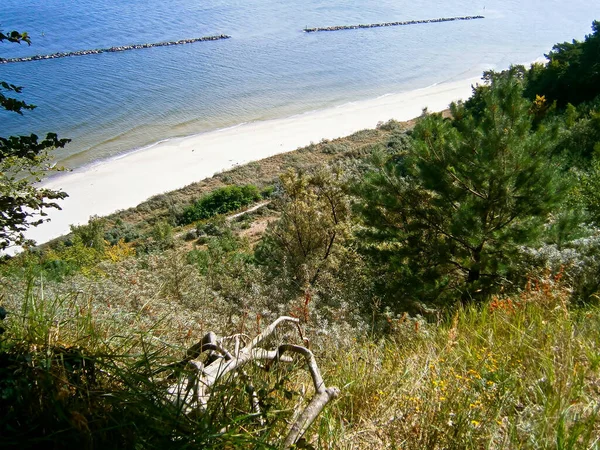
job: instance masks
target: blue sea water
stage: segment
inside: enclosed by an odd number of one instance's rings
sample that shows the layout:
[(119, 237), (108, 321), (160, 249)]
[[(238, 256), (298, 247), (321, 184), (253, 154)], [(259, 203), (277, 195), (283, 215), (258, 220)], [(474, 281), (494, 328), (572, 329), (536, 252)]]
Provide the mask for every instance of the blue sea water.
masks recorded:
[[(591, 21), (600, 18), (600, 2), (588, 0), (450, 0), (440, 1), (272, 0), (1, 0), (0, 5), (0, 29), (28, 31), (32, 46), (3, 43), (0, 48), (2, 58), (174, 40), (224, 33), (233, 36), (229, 40), (21, 63), (0, 65), (0, 79), (25, 87), (22, 98), (39, 107), (23, 116), (0, 111), (0, 136), (54, 131), (74, 142), (56, 152), (59, 162), (73, 168), (173, 137), (188, 135), (247, 122), (282, 117), (444, 82), (476, 76), (487, 68), (506, 68), (509, 64), (531, 61), (548, 52), (554, 43), (583, 37), (591, 31)], [(311, 27), (435, 18), (483, 14), (486, 19), (407, 26), (305, 34), (301, 29)]]

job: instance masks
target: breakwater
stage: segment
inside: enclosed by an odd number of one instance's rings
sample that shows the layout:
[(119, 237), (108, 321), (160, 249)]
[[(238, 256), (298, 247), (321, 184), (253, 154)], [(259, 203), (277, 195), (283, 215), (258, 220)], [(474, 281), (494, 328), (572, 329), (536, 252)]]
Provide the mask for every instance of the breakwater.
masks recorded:
[(154, 43), (129, 45), (114, 47), (98, 49), (74, 51), (72, 52), (60, 52), (47, 55), (36, 55), (28, 57), (4, 58), (0, 58), (0, 64), (23, 62), (52, 59), (76, 56), (84, 56), (105, 53), (119, 52), (156, 47), (180, 45), (206, 41), (212, 41), (225, 39), (229, 39), (231, 36), (222, 34), (221, 35), (207, 36), (198, 38), (184, 39), (176, 41), (169, 41)]
[(475, 16), (467, 16), (443, 18), (419, 20), (415, 20), (396, 22), (391, 22), (367, 24), (336, 26), (326, 27), (306, 28), (302, 31), (309, 33), (313, 32), (330, 31), (346, 30), (368, 28), (386, 27), (395, 26), (402, 26), (420, 24), (434, 23), (455, 21), (464, 20), (470, 20), (483, 19), (486, 17), (479, 15)]

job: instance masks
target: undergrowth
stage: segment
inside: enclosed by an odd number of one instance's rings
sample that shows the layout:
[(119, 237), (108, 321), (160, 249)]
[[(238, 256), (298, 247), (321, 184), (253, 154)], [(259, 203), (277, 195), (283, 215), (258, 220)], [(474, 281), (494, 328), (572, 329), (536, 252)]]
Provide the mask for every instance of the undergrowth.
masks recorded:
[[(600, 311), (597, 306), (573, 308), (569, 304), (570, 293), (555, 279), (531, 283), (520, 296), (498, 297), (483, 305), (459, 307), (438, 325), (406, 316), (388, 320), (389, 332), (385, 337), (364, 337), (337, 349), (314, 348), (327, 384), (341, 387), (342, 396), (322, 413), (302, 445), (311, 448), (426, 448), (435, 449), (506, 448), (557, 449), (598, 448), (600, 435), (599, 411), (600, 377)], [(229, 380), (212, 400), (205, 414), (187, 414), (165, 396), (167, 379), (156, 377), (156, 370), (181, 358), (185, 348), (169, 341), (168, 329), (160, 319), (151, 326), (133, 314), (120, 324), (98, 313), (84, 296), (44, 297), (44, 289), (30, 284), (20, 311), (9, 310), (0, 342), (0, 408), (3, 412), (0, 427), (3, 448), (246, 448), (270, 448), (280, 440), (294, 406), (304, 399), (311, 383), (298, 367), (283, 366), (270, 374), (254, 366), (248, 370), (257, 390), (265, 397), (263, 420), (249, 411), (245, 384), (238, 379)]]
[(428, 325), (404, 317), (391, 323), (393, 331), (389, 338), (378, 341), (358, 342), (340, 357), (328, 362), (325, 372), (329, 382), (342, 387), (342, 397), (322, 418), (318, 439), (323, 448), (477, 449), (481, 448), (580, 449), (599, 448), (600, 437), (599, 404), (600, 384), (600, 310), (596, 306), (570, 310), (568, 303), (570, 293), (551, 279), (529, 287), (519, 297), (497, 298), (482, 306), (460, 307), (442, 326)]
[(188, 413), (182, 404), (173, 401), (166, 390), (179, 378), (190, 376), (186, 371), (173, 365), (185, 355), (185, 348), (169, 341), (171, 331), (160, 318), (151, 324), (134, 314), (113, 322), (108, 315), (98, 314), (89, 298), (76, 294), (59, 297), (46, 296), (43, 288), (30, 282), (20, 310), (8, 309), (0, 342), (0, 435), (3, 448), (133, 448), (156, 449), (211, 448), (272, 448), (286, 430), (295, 405), (305, 402), (304, 392), (295, 389), (301, 385), (310, 385), (310, 381), (297, 365), (279, 365), (267, 373), (257, 367), (248, 367), (247, 371), (262, 399), (262, 414), (255, 414), (248, 406), (247, 385), (241, 378), (228, 377), (214, 388), (204, 413)]

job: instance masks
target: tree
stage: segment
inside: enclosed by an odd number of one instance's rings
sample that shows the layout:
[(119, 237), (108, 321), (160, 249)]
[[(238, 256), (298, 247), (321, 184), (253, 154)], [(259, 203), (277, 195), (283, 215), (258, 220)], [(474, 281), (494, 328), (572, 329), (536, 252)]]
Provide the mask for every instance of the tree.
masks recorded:
[[(37, 135), (0, 137), (0, 251), (14, 245), (20, 245), (32, 243), (25, 238), (24, 233), (30, 226), (37, 226), (44, 222), (47, 208), (60, 208), (55, 200), (67, 198), (67, 193), (44, 188), (36, 187), (35, 183), (40, 182), (44, 175), (53, 169), (48, 151), (58, 147), (63, 147), (70, 140), (58, 138), (55, 133), (49, 133), (41, 140)], [(0, 80), (0, 105), (4, 110), (22, 115), (24, 110), (33, 110), (35, 106), (9, 96), (22, 93), (23, 88)], [(26, 33), (12, 31), (5, 34), (0, 31), (0, 42), (6, 41), (19, 44), (24, 42), (30, 45), (30, 40)]]
[(546, 57), (549, 61), (545, 64), (533, 64), (527, 74), (527, 80), (525, 93), (528, 98), (534, 99), (536, 95), (543, 95), (551, 102), (556, 101), (559, 107), (563, 108), (569, 103), (577, 105), (583, 102), (592, 100), (600, 94), (600, 22), (595, 20), (592, 24), (592, 34), (586, 36), (584, 41), (573, 40), (571, 43), (567, 42), (556, 44)]
[(476, 88), (468, 104), (453, 104), (451, 108), (453, 119), (444, 119), (441, 114), (424, 115), (413, 131), (413, 149), (403, 157), (389, 160), (377, 170), (370, 173), (357, 190), (363, 200), (361, 208), (365, 227), (366, 250), (387, 275), (384, 280), (388, 297), (433, 302), (460, 298), (464, 301), (483, 298), (507, 280), (520, 245), (533, 242), (560, 201), (563, 190), (557, 174), (557, 167), (549, 157), (553, 133), (541, 126), (534, 131), (532, 125), (531, 103), (523, 98), (523, 72), (515, 68), (503, 74), (487, 73), (487, 85)]
[(287, 273), (297, 286), (303, 289), (316, 283), (323, 272), (330, 270), (338, 264), (344, 250), (342, 244), (348, 237), (349, 233), (348, 223), (350, 210), (348, 199), (342, 187), (343, 174), (339, 171), (321, 170), (311, 175), (299, 174), (291, 170), (279, 176), (283, 192), (283, 211), (280, 219), (270, 225), (257, 250), (257, 258), (259, 262), (269, 267), (272, 274)]

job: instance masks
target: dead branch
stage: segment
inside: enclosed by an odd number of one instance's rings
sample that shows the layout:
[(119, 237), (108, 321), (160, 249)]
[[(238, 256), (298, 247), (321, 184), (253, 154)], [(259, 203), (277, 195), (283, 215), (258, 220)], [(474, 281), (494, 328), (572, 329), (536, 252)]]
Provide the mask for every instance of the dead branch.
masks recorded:
[[(315, 390), (315, 395), (303, 411), (299, 413), (289, 428), (288, 433), (282, 444), (283, 449), (289, 448), (299, 440), (318, 416), (327, 403), (339, 395), (339, 389), (334, 387), (327, 388), (322, 377), (314, 355), (308, 348), (299, 345), (283, 344), (274, 349), (265, 348), (260, 345), (273, 335), (279, 325), (288, 322), (299, 324), (298, 318), (283, 316), (278, 318), (247, 344), (240, 348), (240, 335), (219, 338), (212, 332), (207, 334), (197, 343), (187, 350), (185, 358), (179, 362), (168, 366), (168, 368), (187, 368), (187, 375), (169, 386), (167, 392), (169, 399), (186, 413), (197, 411), (204, 412), (211, 395), (211, 390), (228, 372), (238, 376), (246, 383), (246, 390), (249, 396), (251, 411), (259, 416), (262, 415), (259, 398), (249, 377), (241, 368), (248, 363), (267, 362), (266, 368), (275, 363), (294, 361), (293, 357), (283, 353), (296, 354), (303, 357), (312, 379)], [(226, 343), (234, 343), (233, 354), (226, 347)], [(207, 359), (203, 362), (198, 359), (205, 354)], [(167, 369), (158, 369), (155, 374), (162, 372)], [(260, 424), (265, 423), (261, 417)], [(300, 337), (304, 341), (301, 332)]]

